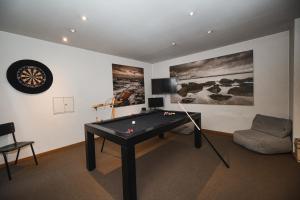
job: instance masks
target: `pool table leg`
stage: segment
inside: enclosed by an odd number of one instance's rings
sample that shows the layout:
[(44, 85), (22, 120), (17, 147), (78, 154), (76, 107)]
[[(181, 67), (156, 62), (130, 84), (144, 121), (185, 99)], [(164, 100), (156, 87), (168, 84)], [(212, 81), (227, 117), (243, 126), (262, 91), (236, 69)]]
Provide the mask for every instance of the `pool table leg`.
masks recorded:
[(90, 171), (94, 169), (95, 169), (96, 165), (95, 160), (95, 147), (94, 134), (91, 133), (87, 131), (85, 131), (85, 139), (86, 155), (86, 168)]
[(200, 148), (202, 145), (201, 129), (201, 117), (200, 119), (194, 120), (196, 124), (197, 124), (200, 129), (200, 132), (196, 127), (195, 125), (194, 129), (194, 144), (195, 148)]
[(135, 158), (135, 149), (134, 145), (123, 145), (121, 147), (122, 165), (122, 169), (123, 189), (123, 200), (137, 200), (136, 183), (136, 177)]
[(160, 133), (159, 136), (160, 139), (164, 139), (165, 137), (164, 138), (164, 133)]

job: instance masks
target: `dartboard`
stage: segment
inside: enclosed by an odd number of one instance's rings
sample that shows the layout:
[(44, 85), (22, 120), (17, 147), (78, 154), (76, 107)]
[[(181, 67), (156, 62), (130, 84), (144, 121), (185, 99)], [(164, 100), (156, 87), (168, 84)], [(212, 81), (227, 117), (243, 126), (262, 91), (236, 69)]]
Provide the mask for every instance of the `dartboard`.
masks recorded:
[(49, 89), (52, 83), (53, 79), (52, 73), (51, 72), (48, 67), (47, 67), (43, 64), (37, 61), (31, 60), (19, 60), (11, 65), (8, 69), (7, 72), (7, 78), (10, 84), (16, 89), (22, 92), (32, 94), (40, 93)]
[(46, 75), (40, 68), (33, 66), (25, 66), (21, 68), (20, 68), (17, 73), (17, 78), (19, 82), (19, 83), (27, 87), (35, 88), (40, 87), (46, 82)]

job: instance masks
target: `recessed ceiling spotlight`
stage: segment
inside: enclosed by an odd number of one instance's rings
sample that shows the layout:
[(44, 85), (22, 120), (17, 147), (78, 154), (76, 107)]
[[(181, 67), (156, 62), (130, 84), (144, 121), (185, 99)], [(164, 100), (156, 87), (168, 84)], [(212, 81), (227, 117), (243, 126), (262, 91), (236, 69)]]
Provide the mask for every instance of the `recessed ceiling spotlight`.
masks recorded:
[(174, 42), (170, 43), (173, 45), (171, 46), (176, 46), (176, 43)]
[(188, 15), (193, 16), (194, 14), (194, 12), (192, 11), (188, 13), (190, 14)]
[(75, 33), (76, 31), (76, 29), (72, 28), (71, 28), (68, 30), (72, 33)]
[(66, 43), (68, 42), (68, 38), (66, 37), (62, 37), (62, 41)]
[(206, 33), (210, 34), (214, 32), (213, 30), (210, 30)]
[(87, 17), (83, 15), (82, 17), (81, 15), (81, 19), (84, 21), (87, 21)]

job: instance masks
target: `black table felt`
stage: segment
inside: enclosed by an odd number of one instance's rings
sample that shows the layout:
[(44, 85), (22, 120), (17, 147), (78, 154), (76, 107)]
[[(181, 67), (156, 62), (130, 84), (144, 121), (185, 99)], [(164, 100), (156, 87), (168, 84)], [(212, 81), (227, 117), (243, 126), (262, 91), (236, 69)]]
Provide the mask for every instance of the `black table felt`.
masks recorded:
[[(120, 133), (128, 132), (128, 129), (133, 129), (133, 132), (137, 132), (142, 131), (148, 128), (160, 126), (186, 117), (186, 114), (181, 112), (173, 112), (176, 114), (170, 115), (164, 115), (164, 112), (161, 112), (157, 111), (159, 112), (154, 112), (145, 114), (143, 115), (139, 115), (119, 120), (107, 122), (108, 123), (103, 123), (100, 125)], [(135, 124), (132, 124), (132, 121), (135, 121)]]

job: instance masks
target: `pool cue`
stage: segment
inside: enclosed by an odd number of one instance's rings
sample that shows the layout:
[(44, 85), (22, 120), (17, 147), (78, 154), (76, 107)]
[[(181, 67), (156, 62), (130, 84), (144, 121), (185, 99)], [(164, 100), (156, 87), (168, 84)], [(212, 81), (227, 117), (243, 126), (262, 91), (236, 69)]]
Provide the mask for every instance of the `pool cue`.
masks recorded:
[[(105, 105), (110, 105), (112, 109), (111, 112), (111, 119), (114, 119), (116, 117), (115, 102), (116, 101), (115, 97), (113, 97), (111, 103)], [(103, 152), (104, 147), (106, 139), (106, 138), (103, 137), (102, 145), (101, 148), (101, 152)]]
[(192, 118), (187, 111), (182, 105), (183, 104), (181, 104), (178, 102), (177, 101), (178, 104), (181, 108), (187, 115), (193, 123), (195, 125), (200, 132), (201, 130), (199, 127)]
[[(230, 168), (229, 164), (227, 163), (221, 155), (210, 141), (203, 132), (201, 135), (203, 135), (206, 140), (218, 156), (222, 161), (227, 168)], [(179, 101), (177, 102), (179, 106), (187, 115), (198, 130), (201, 131), (201, 129), (199, 127), (192, 118), (182, 104)]]

